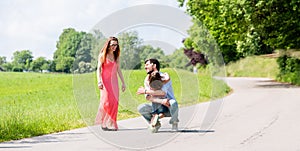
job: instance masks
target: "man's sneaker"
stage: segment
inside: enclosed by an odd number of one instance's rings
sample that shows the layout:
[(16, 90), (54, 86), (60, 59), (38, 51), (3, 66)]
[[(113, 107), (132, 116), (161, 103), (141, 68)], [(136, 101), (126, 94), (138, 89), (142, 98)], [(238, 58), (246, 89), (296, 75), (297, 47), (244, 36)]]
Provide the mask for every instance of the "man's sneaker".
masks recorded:
[(174, 131), (178, 131), (178, 123), (176, 122), (175, 121), (172, 125), (172, 130)]

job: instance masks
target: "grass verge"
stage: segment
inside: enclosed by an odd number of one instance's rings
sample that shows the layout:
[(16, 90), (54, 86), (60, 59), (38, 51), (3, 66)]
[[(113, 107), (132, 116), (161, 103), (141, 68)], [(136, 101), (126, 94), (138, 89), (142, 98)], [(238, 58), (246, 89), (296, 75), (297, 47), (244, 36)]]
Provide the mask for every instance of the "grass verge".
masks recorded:
[(226, 66), (227, 74), (227, 76), (238, 77), (265, 77), (273, 79), (276, 79), (276, 77), (279, 72), (278, 65), (276, 61), (276, 57), (271, 56), (273, 55), (266, 56), (268, 55), (263, 55), (261, 56), (253, 56), (247, 57), (236, 62), (231, 63)]
[[(99, 100), (100, 95), (96, 85), (96, 77), (94, 73), (74, 75), (66, 74), (51, 74), (29, 73), (17, 73), (1, 72), (0, 75), (0, 131), (0, 142), (47, 134), (77, 128), (88, 125), (92, 125), (98, 108)], [(185, 106), (211, 100), (212, 99), (225, 96), (230, 90), (228, 86), (222, 81), (211, 78), (209, 74), (194, 74), (185, 70), (171, 69), (163, 69), (162, 72), (168, 72), (172, 79), (176, 99), (177, 99), (180, 106)], [(147, 102), (142, 95), (136, 95), (136, 91), (138, 87), (143, 86), (143, 80), (146, 75), (144, 70), (134, 70), (132, 71), (123, 71), (124, 77), (127, 85), (127, 89), (124, 93), (120, 92), (120, 97), (118, 117), (119, 120), (140, 116), (137, 111), (137, 105)]]

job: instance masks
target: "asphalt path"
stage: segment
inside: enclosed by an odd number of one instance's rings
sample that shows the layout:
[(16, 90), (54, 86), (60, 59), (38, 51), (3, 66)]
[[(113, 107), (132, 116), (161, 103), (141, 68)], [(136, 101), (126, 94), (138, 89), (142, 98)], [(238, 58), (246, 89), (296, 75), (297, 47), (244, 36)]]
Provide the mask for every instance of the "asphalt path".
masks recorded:
[(147, 130), (145, 120), (141, 117), (120, 121), (118, 123), (120, 130), (113, 132), (105, 132), (94, 126), (47, 135), (8, 142), (0, 143), (0, 151), (108, 151), (131, 150), (147, 150), (164, 151), (168, 150), (181, 151), (198, 151), (202, 150), (207, 151), (226, 151), (245, 150), (250, 151), (254, 150), (261, 151), (300, 151), (300, 87), (293, 86), (288, 84), (279, 83), (267, 78), (228, 78), (224, 79), (233, 90), (232, 93), (224, 98), (205, 103), (201, 103), (193, 106), (180, 108), (179, 115), (180, 120), (178, 132), (171, 131), (171, 127), (168, 123), (168, 118), (162, 119), (162, 126), (158, 133), (151, 133)]

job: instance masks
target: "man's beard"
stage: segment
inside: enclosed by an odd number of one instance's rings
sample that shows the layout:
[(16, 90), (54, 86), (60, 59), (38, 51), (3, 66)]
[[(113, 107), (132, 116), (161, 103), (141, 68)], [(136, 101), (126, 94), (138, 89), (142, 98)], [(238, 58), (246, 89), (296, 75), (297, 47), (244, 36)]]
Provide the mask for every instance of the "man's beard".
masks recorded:
[(147, 74), (150, 74), (154, 71), (152, 69), (151, 71), (147, 72)]

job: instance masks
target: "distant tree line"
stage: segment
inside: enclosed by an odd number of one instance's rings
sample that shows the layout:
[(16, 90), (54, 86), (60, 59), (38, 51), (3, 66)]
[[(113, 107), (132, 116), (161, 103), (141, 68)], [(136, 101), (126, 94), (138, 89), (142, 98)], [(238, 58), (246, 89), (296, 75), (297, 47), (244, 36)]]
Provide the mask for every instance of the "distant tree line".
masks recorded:
[(31, 51), (29, 50), (22, 50), (20, 51), (16, 51), (13, 53), (13, 57), (12, 62), (7, 62), (6, 58), (5, 56), (1, 56), (0, 59), (0, 68), (4, 71), (11, 71), (16, 72), (31, 71), (41, 72), (44, 70), (49, 70), (52, 64), (52, 60), (48, 60), (44, 57), (39, 57), (34, 60), (32, 59), (34, 58)]
[[(0, 58), (0, 69), (5, 71), (22, 72), (26, 71), (39, 72), (47, 71), (52, 72), (77, 73), (83, 73), (95, 71), (97, 65), (97, 61), (100, 49), (101, 49), (106, 39), (100, 31), (96, 30), (91, 33), (77, 31), (71, 27), (63, 30), (56, 45), (56, 50), (54, 51), (53, 60), (48, 60), (44, 57), (39, 57), (35, 59), (30, 50), (14, 51), (11, 63), (6, 61), (6, 57), (2, 56)], [(182, 48), (177, 50), (172, 55), (165, 55), (163, 50), (159, 47), (155, 48), (150, 45), (143, 45), (143, 40), (138, 37), (138, 33), (135, 31), (121, 33), (116, 37), (118, 37), (121, 50), (121, 68), (127, 70), (143, 68), (144, 60), (148, 58), (156, 58), (160, 60), (162, 64), (162, 67), (172, 67), (191, 70), (191, 67), (185, 67), (189, 60), (184, 54)]]

